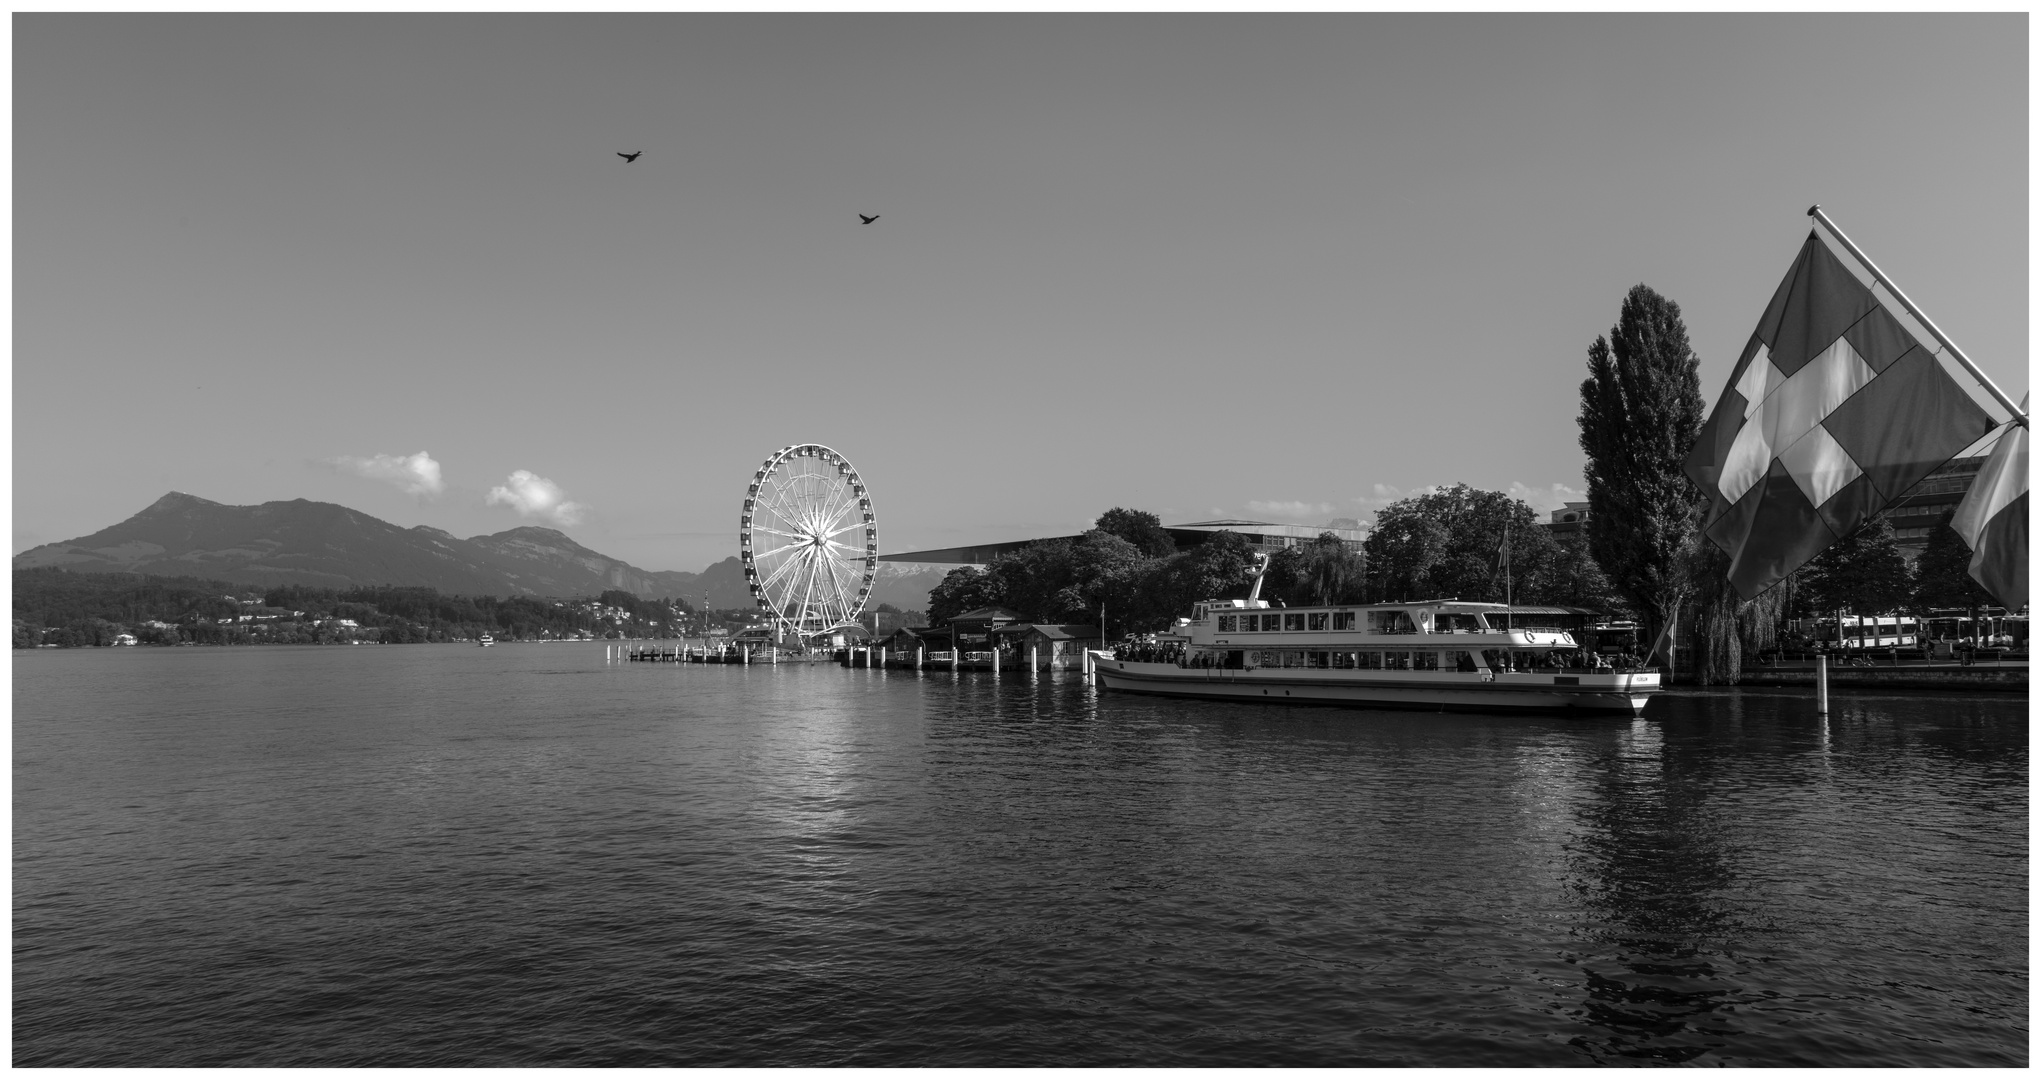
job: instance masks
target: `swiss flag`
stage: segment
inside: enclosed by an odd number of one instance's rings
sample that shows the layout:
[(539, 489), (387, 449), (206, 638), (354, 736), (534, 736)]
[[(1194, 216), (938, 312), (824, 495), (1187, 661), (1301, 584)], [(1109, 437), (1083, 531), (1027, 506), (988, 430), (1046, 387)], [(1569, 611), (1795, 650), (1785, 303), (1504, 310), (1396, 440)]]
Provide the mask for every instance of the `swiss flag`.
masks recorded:
[(1754, 597), (1895, 501), (1918, 481), (1989, 431), (1992, 421), (1812, 231), (1752, 335), (1685, 463), (1686, 472), (1711, 498), (1703, 533), (1731, 557), (1730, 583), (1745, 600)]
[(1968, 574), (2004, 606), (2015, 611), (2028, 603), (2028, 427), (2015, 424), (2002, 433), (1950, 523), (1973, 551)]

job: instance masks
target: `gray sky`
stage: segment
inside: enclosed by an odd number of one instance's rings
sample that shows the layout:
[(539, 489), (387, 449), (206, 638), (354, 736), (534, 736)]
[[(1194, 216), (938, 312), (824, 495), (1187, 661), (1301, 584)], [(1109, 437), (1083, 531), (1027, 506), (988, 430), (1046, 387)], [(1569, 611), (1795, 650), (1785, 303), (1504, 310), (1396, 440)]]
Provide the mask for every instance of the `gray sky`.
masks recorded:
[[(2027, 390), (2027, 16), (107, 16), (15, 16), (14, 550), (99, 530), (174, 489), (237, 505), (300, 496), (467, 535), (539, 522), (645, 568), (694, 570), (730, 554), (749, 475), (778, 446), (820, 441), (846, 454), (871, 484), (884, 551), (1073, 531), (1116, 504), (1174, 521), (1237, 515), (1312, 523), (1369, 512), (1397, 493), (1455, 481), (1521, 493), (1543, 508), (1583, 485), (1575, 422), (1586, 347), (1640, 280), (1682, 304), (1711, 403), (1821, 204), (2016, 399)], [(442, 491), (372, 478), (422, 450), (438, 465)]]

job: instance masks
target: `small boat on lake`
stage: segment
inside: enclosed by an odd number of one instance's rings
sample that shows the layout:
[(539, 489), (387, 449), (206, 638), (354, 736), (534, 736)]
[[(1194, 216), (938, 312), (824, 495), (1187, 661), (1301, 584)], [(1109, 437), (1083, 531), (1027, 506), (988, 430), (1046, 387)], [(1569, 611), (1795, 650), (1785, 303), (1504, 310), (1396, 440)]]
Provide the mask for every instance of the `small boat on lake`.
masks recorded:
[(1247, 600), (1209, 600), (1196, 604), (1190, 618), (1177, 620), (1173, 644), (1117, 651), (1094, 668), (1102, 685), (1110, 690), (1192, 697), (1439, 710), (1579, 712), (1637, 715), (1662, 685), (1657, 669), (1616, 663), (1584, 653), (1570, 633), (1557, 627), (1524, 626), (1508, 605), (1440, 599), (1378, 604), (1275, 608), (1259, 598), (1260, 573)]
[(484, 633), (479, 640), (479, 647), (491, 647), (495, 643), (493, 636)]

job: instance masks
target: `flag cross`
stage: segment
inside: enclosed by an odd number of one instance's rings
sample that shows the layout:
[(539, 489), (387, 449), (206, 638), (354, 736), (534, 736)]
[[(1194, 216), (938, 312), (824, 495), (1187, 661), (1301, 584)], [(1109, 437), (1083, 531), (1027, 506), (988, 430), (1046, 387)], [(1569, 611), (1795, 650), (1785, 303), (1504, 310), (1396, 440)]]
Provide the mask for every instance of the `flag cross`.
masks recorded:
[(1990, 419), (1814, 234), (1810, 234), (1768, 308), (1686, 461), (1686, 472), (1711, 499), (1703, 532), (1731, 557), (1730, 582), (1744, 598), (1752, 598), (1884, 509), (1927, 474), (1989, 430)]

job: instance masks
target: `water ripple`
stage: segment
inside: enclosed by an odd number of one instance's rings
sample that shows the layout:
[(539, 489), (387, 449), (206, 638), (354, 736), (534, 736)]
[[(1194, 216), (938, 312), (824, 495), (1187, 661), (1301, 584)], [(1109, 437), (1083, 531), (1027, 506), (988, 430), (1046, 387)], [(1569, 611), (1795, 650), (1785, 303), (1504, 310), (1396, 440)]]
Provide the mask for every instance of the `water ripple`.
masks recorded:
[(994, 1065), (1317, 1066), (1724, 1065), (2025, 1066), (2027, 1058), (2027, 732), (2024, 699), (1841, 694), (1825, 722), (1791, 692), (1697, 693), (1661, 698), (1641, 721), (1421, 715), (1102, 696), (1078, 680), (781, 668), (604, 667), (597, 648), (44, 650), (15, 656), (14, 1064), (26, 1066)]

